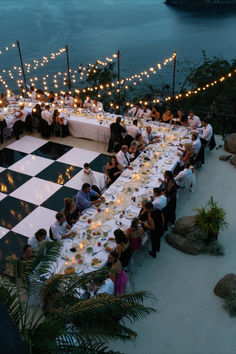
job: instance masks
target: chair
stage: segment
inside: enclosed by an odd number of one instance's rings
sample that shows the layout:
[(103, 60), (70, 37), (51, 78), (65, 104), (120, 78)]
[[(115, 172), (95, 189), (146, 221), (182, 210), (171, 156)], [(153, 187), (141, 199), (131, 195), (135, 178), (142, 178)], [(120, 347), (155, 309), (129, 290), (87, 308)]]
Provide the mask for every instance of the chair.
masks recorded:
[(53, 234), (50, 226), (49, 231), (49, 236), (52, 241), (57, 241), (53, 236)]
[(4, 137), (4, 130), (7, 126), (6, 121), (4, 118), (1, 122), (0, 120), (0, 141), (3, 145)]
[(54, 122), (51, 127), (52, 127), (53, 135), (56, 136), (63, 137), (63, 134), (62, 127), (58, 122)]
[(33, 122), (31, 114), (28, 114), (26, 117), (26, 119), (24, 125), (26, 129), (26, 131), (32, 133), (33, 131)]

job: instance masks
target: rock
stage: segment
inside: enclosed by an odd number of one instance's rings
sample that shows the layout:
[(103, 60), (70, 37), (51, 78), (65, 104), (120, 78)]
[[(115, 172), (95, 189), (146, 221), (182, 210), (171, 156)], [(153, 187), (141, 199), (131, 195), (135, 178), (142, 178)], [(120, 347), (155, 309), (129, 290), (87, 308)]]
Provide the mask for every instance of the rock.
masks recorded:
[(202, 241), (198, 241), (187, 239), (187, 238), (183, 236), (178, 234), (173, 233), (171, 234), (170, 234), (165, 237), (166, 242), (173, 247), (185, 253), (193, 255), (196, 255), (200, 253), (204, 247), (204, 242)]
[(231, 159), (230, 163), (236, 167), (236, 156), (235, 156)]
[(228, 298), (232, 293), (236, 291), (236, 275), (232, 273), (228, 273), (230, 274), (225, 275), (216, 285), (214, 289), (214, 293), (218, 296), (224, 298)]
[(228, 134), (225, 139), (224, 148), (227, 151), (231, 153), (235, 153), (236, 155), (236, 133), (231, 133), (233, 134)]
[(186, 236), (186, 232), (187, 234), (189, 230), (190, 229), (197, 224), (197, 217), (195, 216), (186, 216), (182, 217), (176, 221), (173, 231), (175, 232), (173, 233), (179, 234), (185, 236)]
[(232, 156), (233, 155), (227, 154), (223, 154), (225, 155), (220, 155), (219, 158), (219, 160), (225, 161), (230, 159)]

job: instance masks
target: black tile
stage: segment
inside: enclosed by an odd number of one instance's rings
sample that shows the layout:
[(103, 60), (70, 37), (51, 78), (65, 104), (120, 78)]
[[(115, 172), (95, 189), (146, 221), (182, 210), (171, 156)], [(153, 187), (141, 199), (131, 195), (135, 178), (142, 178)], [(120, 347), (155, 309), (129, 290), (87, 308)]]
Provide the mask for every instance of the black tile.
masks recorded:
[(3, 167), (7, 168), (21, 159), (27, 155), (26, 153), (21, 152), (7, 148), (3, 148), (5, 149), (0, 150), (0, 166)]
[(20, 222), (28, 215), (38, 206), (10, 196), (8, 196), (2, 200), (0, 204), (0, 226), (10, 229), (11, 229)]
[(26, 244), (28, 238), (15, 232), (9, 231), (5, 236), (0, 239), (0, 272), (2, 272), (5, 268), (5, 258), (9, 256), (14, 256), (20, 259), (22, 255), (23, 248)]
[(2, 172), (0, 174), (0, 192), (8, 194), (12, 193), (15, 190), (30, 179), (33, 177), (24, 174), (6, 169)]
[(45, 201), (41, 206), (42, 206), (49, 209), (57, 211), (57, 212), (63, 210), (64, 208), (64, 198), (71, 198), (75, 195), (77, 194), (78, 190), (63, 186), (62, 188), (61, 188)]
[(51, 159), (56, 160), (66, 153), (73, 148), (71, 147), (66, 145), (60, 144), (53, 142), (48, 142), (41, 147), (33, 152), (31, 153), (38, 156), (47, 158)]
[(82, 168), (62, 163), (56, 161), (39, 173), (36, 177), (56, 183), (62, 185), (69, 181), (72, 177), (78, 173)]
[(109, 162), (110, 158), (110, 156), (109, 155), (101, 154), (99, 156), (95, 158), (92, 162), (89, 163), (91, 169), (98, 172), (104, 173), (107, 162)]

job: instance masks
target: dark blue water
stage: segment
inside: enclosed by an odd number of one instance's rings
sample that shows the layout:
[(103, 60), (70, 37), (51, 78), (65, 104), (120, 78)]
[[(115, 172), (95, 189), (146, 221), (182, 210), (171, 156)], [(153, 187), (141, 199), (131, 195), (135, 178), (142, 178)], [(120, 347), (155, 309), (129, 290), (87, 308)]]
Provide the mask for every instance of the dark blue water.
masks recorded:
[[(166, 6), (162, 0), (55, 0), (48, 1), (44, 0), (0, 0), (0, 49), (19, 38), (21, 45), (24, 62), (29, 62), (33, 59), (38, 59), (67, 44), (69, 45), (71, 66), (75, 68), (79, 63), (95, 62), (97, 58), (103, 58), (115, 52), (119, 48), (121, 52), (121, 71), (123, 76), (138, 72), (167, 57), (176, 50), (179, 59), (200, 62), (201, 52), (204, 48), (209, 56), (223, 56), (229, 59), (235, 57), (236, 39), (236, 9), (214, 9), (199, 11), (183, 10)], [(14, 65), (20, 65), (16, 50), (12, 49), (8, 54), (0, 55), (0, 69), (9, 68)], [(66, 71), (64, 55), (45, 66), (43, 73), (54, 72), (60, 70)], [(166, 74), (171, 73), (172, 68), (166, 67)]]

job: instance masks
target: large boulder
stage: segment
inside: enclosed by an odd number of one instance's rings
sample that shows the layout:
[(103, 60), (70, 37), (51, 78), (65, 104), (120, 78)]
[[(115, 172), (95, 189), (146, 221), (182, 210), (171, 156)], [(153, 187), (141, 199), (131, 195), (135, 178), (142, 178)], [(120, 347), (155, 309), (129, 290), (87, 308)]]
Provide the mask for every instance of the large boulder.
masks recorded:
[(228, 134), (225, 139), (224, 148), (227, 151), (231, 153), (235, 153), (236, 155), (236, 133), (231, 133), (233, 134)]
[(230, 274), (225, 275), (216, 285), (214, 289), (214, 293), (218, 296), (223, 298), (227, 298), (234, 292), (236, 292), (236, 275), (232, 273), (228, 273)]
[(236, 156), (235, 156), (231, 159), (230, 163), (236, 167)]
[(192, 229), (195, 225), (196, 227), (197, 222), (197, 218), (194, 214), (194, 216), (186, 216), (179, 218), (176, 222), (173, 230), (175, 234), (176, 233), (185, 236), (189, 231), (189, 229)]
[(185, 253), (193, 255), (197, 255), (197, 254), (201, 253), (201, 252), (205, 245), (203, 241), (198, 241), (187, 239), (187, 238), (183, 236), (178, 234), (173, 233), (168, 235), (165, 238), (166, 242), (173, 247)]
[(224, 154), (219, 156), (219, 160), (224, 161), (230, 160), (229, 159), (233, 156), (230, 154)]

